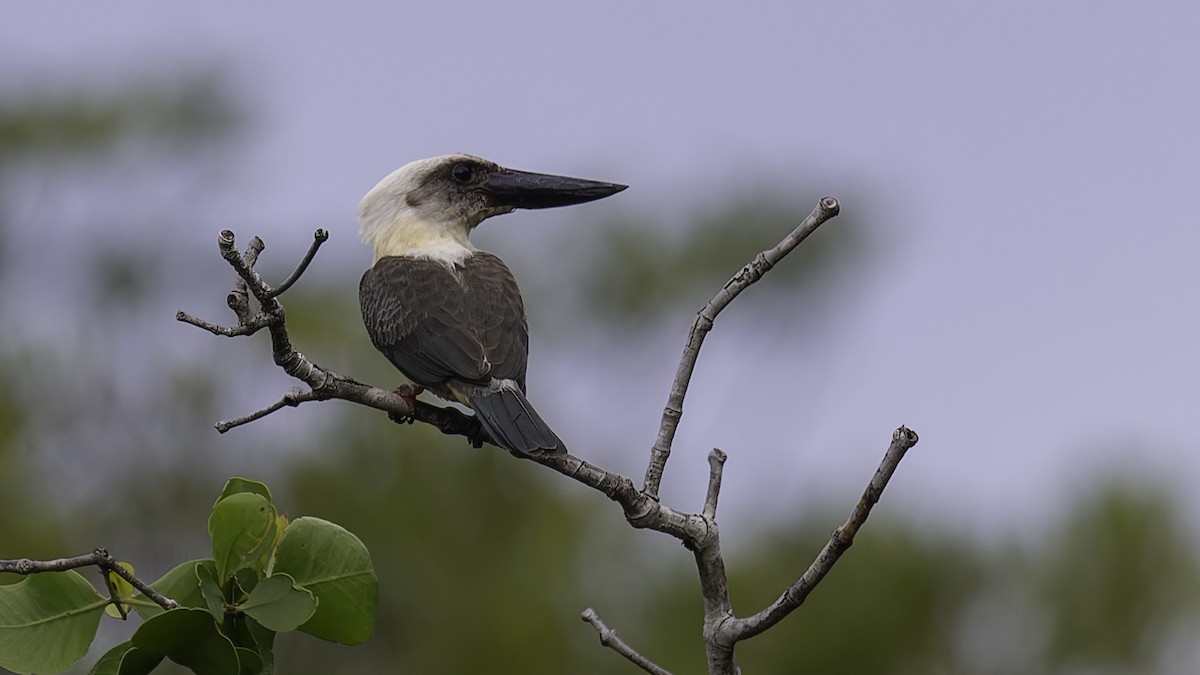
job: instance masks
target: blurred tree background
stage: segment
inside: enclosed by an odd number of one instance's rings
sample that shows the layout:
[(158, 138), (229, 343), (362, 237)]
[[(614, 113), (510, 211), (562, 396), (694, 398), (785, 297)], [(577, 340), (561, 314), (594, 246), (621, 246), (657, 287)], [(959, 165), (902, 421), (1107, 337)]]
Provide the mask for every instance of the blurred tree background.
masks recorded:
[[(0, 361), (9, 383), (0, 389), (0, 557), (75, 555), (102, 545), (152, 579), (182, 560), (204, 555), (204, 527), (212, 496), (229, 474), (267, 480), (290, 513), (325, 516), (359, 534), (372, 553), (382, 584), (378, 634), (364, 647), (349, 648), (290, 635), (277, 646), (280, 673), (634, 672), (577, 618), (589, 605), (645, 655), (677, 673), (701, 672), (700, 603), (690, 555), (664, 537), (630, 529), (607, 500), (497, 451), (475, 450), (418, 425), (397, 427), (376, 412), (337, 404), (310, 404), (223, 437), (210, 428), (213, 420), (257, 408), (292, 385), (271, 364), (264, 337), (226, 341), (174, 323), (175, 308), (223, 320), (222, 300), (232, 278), (214, 248), (184, 249), (180, 233), (235, 228), (245, 241), (253, 224), (217, 222), (207, 202), (209, 189), (237, 159), (237, 139), (253, 121), (218, 73), (200, 71), (159, 79), (136, 76), (102, 92), (71, 82), (53, 91), (6, 91), (0, 107)], [(738, 648), (746, 673), (1038, 674), (1195, 672), (1198, 621), (1196, 536), (1171, 501), (1149, 483), (1100, 485), (1035, 531), (1005, 540), (982, 540), (930, 530), (905, 520), (901, 506), (886, 498), (854, 547), (803, 609), (780, 626)], [(591, 225), (595, 262), (575, 268), (566, 262), (542, 271), (513, 259), (532, 306), (552, 307), (539, 319), (548, 330), (600, 333), (615, 342), (676, 330), (728, 275), (781, 233), (817, 197), (789, 195), (782, 186), (688, 213), (691, 230), (646, 226), (647, 213)], [(365, 338), (356, 308), (357, 269), (319, 256), (314, 271), (284, 298), (297, 347), (323, 365), (386, 387), (394, 376)], [(726, 523), (753, 532), (726, 552), (736, 610), (747, 614), (771, 600), (804, 569), (858, 496), (847, 493), (841, 502), (755, 523)], [(736, 308), (743, 316), (826, 311), (819, 291), (859, 249), (852, 220), (806, 245)], [(269, 241), (262, 270), (285, 274), (313, 228), (299, 227), (294, 241)], [(101, 648), (129, 632), (108, 620)], [(587, 440), (574, 441), (578, 454), (589, 455)]]

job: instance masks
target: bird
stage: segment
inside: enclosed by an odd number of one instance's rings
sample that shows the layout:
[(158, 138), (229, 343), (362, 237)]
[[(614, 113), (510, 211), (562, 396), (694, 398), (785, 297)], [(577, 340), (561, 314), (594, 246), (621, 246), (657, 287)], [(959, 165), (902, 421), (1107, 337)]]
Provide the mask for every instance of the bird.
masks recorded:
[(413, 161), (392, 172), (364, 195), (358, 209), (359, 235), (373, 250), (372, 266), (361, 277), (359, 292), (363, 321), (373, 345), (416, 387), (401, 393), (411, 402), (423, 389), (472, 409), (481, 427), (495, 443), (516, 455), (536, 457), (566, 453), (565, 445), (527, 400), (526, 377), (529, 343), (527, 319), (521, 293), (511, 271), (498, 256), (474, 247), (469, 235), (483, 220), (519, 209), (538, 209), (580, 204), (610, 196), (626, 189), (627, 185), (509, 169), (482, 158), (465, 154), (454, 154)]

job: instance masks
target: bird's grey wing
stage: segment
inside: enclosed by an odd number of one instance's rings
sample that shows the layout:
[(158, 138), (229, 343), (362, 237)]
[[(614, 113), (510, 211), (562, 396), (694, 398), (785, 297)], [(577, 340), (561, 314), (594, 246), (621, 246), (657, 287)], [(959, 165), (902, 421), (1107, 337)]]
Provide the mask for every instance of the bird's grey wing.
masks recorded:
[(468, 319), (484, 348), (486, 357), (491, 366), (491, 376), (498, 379), (510, 379), (516, 381), (520, 389), (524, 392), (528, 354), (528, 326), (520, 292), (512, 273), (497, 256), (484, 252), (478, 252), (466, 259), (463, 277), (471, 292), (466, 294), (465, 307)]
[(458, 275), (441, 262), (399, 257), (384, 257), (364, 274), (360, 283), (360, 304), (365, 326), (373, 343), (399, 370), (416, 383), (425, 386), (434, 386), (451, 379), (485, 383), (492, 368), (477, 330), (472, 329), (470, 316)]

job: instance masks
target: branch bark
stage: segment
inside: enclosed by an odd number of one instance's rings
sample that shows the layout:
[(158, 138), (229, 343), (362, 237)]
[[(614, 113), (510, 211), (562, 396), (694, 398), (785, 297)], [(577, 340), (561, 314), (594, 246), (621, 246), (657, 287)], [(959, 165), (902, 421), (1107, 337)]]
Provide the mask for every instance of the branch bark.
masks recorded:
[(730, 638), (736, 641), (753, 637), (769, 629), (801, 605), (816, 586), (828, 573), (840, 557), (854, 543), (854, 538), (875, 504), (879, 501), (883, 491), (907, 451), (918, 442), (918, 435), (904, 425), (895, 431), (890, 445), (880, 465), (848, 519), (833, 532), (830, 539), (802, 576), (767, 607), (753, 615), (730, 623), (726, 628)]
[[(97, 548), (92, 553), (73, 557), (41, 561), (26, 558), (6, 560), (0, 560), (0, 572), (9, 572), (24, 575), (48, 572), (59, 572), (89, 566), (98, 566), (103, 574), (112, 573), (121, 577), (137, 590), (165, 610), (170, 610), (178, 607), (178, 602), (160, 593), (138, 578), (128, 569), (118, 564), (118, 561), (103, 548)], [(111, 601), (119, 607), (118, 598), (113, 597)]]
[[(620, 506), (630, 526), (658, 531), (680, 540), (693, 553), (699, 575), (704, 609), (703, 635), (710, 675), (735, 675), (740, 672), (733, 655), (736, 643), (764, 632), (800, 606), (851, 544), (907, 450), (917, 443), (917, 435), (904, 427), (897, 429), (884, 459), (849, 519), (838, 528), (815, 561), (771, 605), (747, 617), (734, 616), (715, 517), (726, 455), (716, 448), (709, 455), (710, 473), (705, 499), (699, 514), (676, 510), (659, 501), (659, 487), (683, 409), (684, 399), (703, 341), (719, 313), (821, 225), (838, 214), (840, 207), (836, 199), (825, 197), (800, 224), (774, 247), (763, 251), (729, 280), (698, 314), (690, 332), (664, 411), (641, 490), (629, 477), (605, 470), (571, 454), (534, 457), (517, 454), (602, 493)], [(253, 269), (264, 246), (256, 236), (243, 254), (236, 253), (234, 233), (224, 229), (218, 239), (219, 250), (238, 275), (227, 300), (239, 323), (231, 327), (218, 326), (179, 311), (177, 319), (221, 336), (237, 337), (265, 328), (270, 332), (274, 362), (290, 375), (308, 384), (310, 389), (294, 389), (269, 406), (239, 418), (215, 423), (221, 433), (283, 409), (309, 401), (341, 399), (383, 410), (396, 422), (422, 421), (450, 435), (462, 435), (477, 446), (492, 442), (474, 417), (356, 381), (315, 364), (292, 347), (279, 296), (299, 278), (328, 235), (319, 229), (305, 259), (279, 288), (272, 288)], [(667, 673), (621, 642), (590, 608), (581, 616), (598, 630), (602, 642), (650, 673)], [(250, 312), (249, 296), (259, 302), (259, 312)]]
[(713, 326), (718, 314), (744, 290), (756, 282), (822, 224), (840, 213), (840, 203), (834, 197), (824, 197), (798, 227), (772, 248), (762, 251), (727, 282), (723, 288), (700, 310), (691, 328), (663, 413), (657, 438), (653, 446), (642, 489), (652, 497), (657, 498), (663, 473), (683, 411), (684, 400), (704, 339)]
[(601, 644), (612, 649), (646, 672), (652, 675), (671, 675), (668, 671), (655, 664), (628, 645), (617, 636), (616, 631), (607, 627), (593, 609), (589, 608), (582, 612), (581, 616), (582, 620), (592, 625), (598, 633)]
[[(218, 246), (222, 256), (238, 274), (232, 289), (227, 296), (227, 303), (238, 320), (235, 326), (221, 326), (180, 311), (176, 315), (177, 320), (199, 327), (216, 335), (231, 337), (251, 335), (266, 327), (270, 331), (274, 361), (289, 375), (306, 383), (311, 388), (290, 390), (278, 401), (245, 416), (216, 422), (214, 426), (221, 433), (261, 418), (286, 407), (295, 407), (305, 402), (337, 399), (349, 401), (381, 410), (397, 418), (410, 419), (433, 425), (444, 433), (471, 437), (479, 432), (472, 418), (453, 409), (440, 407), (420, 401), (413, 406), (397, 393), (362, 383), (319, 366), (293, 348), (286, 327), (285, 310), (278, 296), (298, 280), (329, 235), (324, 229), (317, 229), (308, 253), (292, 274), (277, 289), (266, 283), (254, 269), (258, 257), (265, 249), (265, 244), (257, 237), (253, 238), (244, 253), (237, 252), (234, 232), (225, 229), (218, 235)], [(258, 311), (252, 311), (250, 297), (258, 302)]]

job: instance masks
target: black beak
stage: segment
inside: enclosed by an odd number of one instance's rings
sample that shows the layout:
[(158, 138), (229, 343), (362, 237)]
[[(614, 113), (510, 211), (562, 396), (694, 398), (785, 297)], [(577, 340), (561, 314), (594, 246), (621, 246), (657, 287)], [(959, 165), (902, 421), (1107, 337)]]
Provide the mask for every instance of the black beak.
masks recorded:
[(491, 198), (493, 206), (509, 206), (522, 209), (538, 209), (573, 205), (601, 199), (626, 189), (625, 185), (560, 176), (527, 172), (501, 168), (489, 176), (484, 185), (484, 189)]

